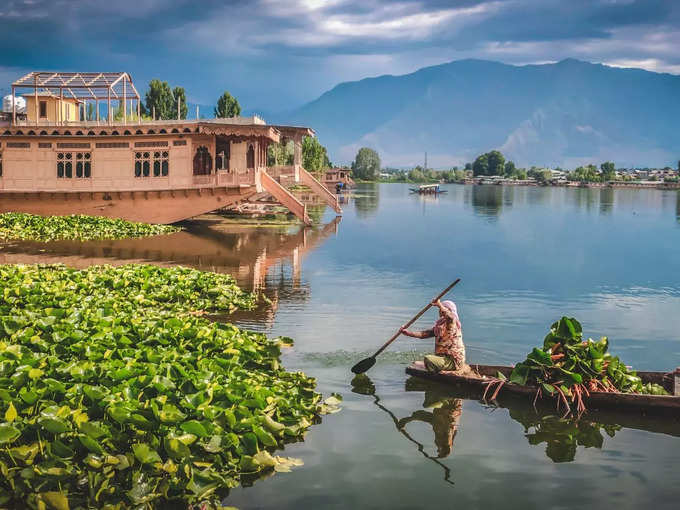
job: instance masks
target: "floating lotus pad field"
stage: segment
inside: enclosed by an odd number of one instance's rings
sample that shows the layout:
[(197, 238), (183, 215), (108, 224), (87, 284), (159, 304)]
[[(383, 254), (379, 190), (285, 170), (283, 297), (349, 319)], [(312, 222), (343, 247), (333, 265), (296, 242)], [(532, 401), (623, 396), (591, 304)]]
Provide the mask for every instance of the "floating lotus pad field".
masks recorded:
[(298, 440), (321, 412), (335, 410), (338, 402), (333, 398), (322, 404), (313, 379), (279, 367), (280, 345), (289, 339), (268, 340), (264, 335), (205, 320), (198, 312), (219, 312), (253, 308), (256, 297), (240, 290), (229, 276), (181, 268), (130, 265), (120, 267), (98, 266), (80, 271), (60, 266), (0, 266), (0, 505), (52, 508), (105, 507), (110, 508), (149, 507), (171, 499), (185, 505), (197, 502), (215, 502), (244, 475), (271, 470), (288, 470), (296, 461), (270, 455), (287, 441)]
[(115, 239), (150, 236), (173, 233), (182, 229), (174, 226), (130, 222), (125, 220), (82, 215), (58, 216), (43, 216), (21, 213), (5, 213), (0, 215), (0, 240), (31, 240), (44, 242), (58, 240), (92, 240)]

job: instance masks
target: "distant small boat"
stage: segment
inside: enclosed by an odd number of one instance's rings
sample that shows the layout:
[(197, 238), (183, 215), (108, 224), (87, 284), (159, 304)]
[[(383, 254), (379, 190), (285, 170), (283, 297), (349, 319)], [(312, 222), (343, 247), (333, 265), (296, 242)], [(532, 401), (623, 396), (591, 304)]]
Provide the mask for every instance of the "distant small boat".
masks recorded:
[(441, 189), (439, 184), (430, 184), (428, 185), (421, 185), (417, 188), (409, 188), (412, 193), (425, 194), (435, 194), (445, 193), (449, 191)]
[[(644, 384), (649, 382), (661, 385), (668, 391), (670, 395), (656, 395), (591, 391), (586, 401), (587, 408), (613, 408), (619, 411), (624, 411), (646, 413), (654, 412), (668, 414), (680, 417), (680, 368), (674, 372), (636, 372)], [(454, 372), (431, 373), (427, 371), (422, 361), (417, 361), (406, 367), (406, 373), (412, 376), (436, 381), (447, 384), (466, 387), (478, 393), (481, 399), (488, 382), (493, 380), (499, 372), (508, 379), (513, 368), (509, 366), (495, 366), (471, 364), (470, 368), (480, 376), (459, 375)], [(508, 382), (502, 387), (501, 394), (506, 393), (528, 396), (531, 400), (536, 395), (537, 387), (514, 384)]]

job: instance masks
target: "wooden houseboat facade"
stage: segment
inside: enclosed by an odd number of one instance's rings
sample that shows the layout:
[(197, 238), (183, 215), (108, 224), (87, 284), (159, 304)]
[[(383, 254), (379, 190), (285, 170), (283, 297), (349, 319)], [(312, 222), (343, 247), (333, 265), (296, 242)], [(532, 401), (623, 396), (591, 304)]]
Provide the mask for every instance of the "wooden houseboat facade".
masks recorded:
[[(265, 191), (306, 223), (310, 223), (305, 207), (281, 183), (300, 182), (308, 186), (340, 215), (341, 211), (336, 197), (302, 167), (302, 138), (315, 135), (312, 129), (304, 127), (268, 125), (259, 117), (240, 117), (217, 119), (142, 120), (140, 114), (140, 98), (127, 73), (30, 73), (12, 85), (13, 98), (18, 87), (32, 85), (34, 93), (26, 95), (26, 114), (22, 117), (13, 112), (8, 120), (0, 121), (0, 212), (16, 211), (45, 215), (83, 214), (113, 217), (152, 223), (170, 223), (233, 205)], [(285, 167), (267, 168), (267, 146), (283, 140), (293, 140), (295, 147), (294, 165)], [(96, 103), (96, 119), (84, 120), (85, 105)], [(106, 104), (106, 118), (100, 118), (100, 101)], [(119, 105), (116, 119), (112, 106), (117, 100)]]

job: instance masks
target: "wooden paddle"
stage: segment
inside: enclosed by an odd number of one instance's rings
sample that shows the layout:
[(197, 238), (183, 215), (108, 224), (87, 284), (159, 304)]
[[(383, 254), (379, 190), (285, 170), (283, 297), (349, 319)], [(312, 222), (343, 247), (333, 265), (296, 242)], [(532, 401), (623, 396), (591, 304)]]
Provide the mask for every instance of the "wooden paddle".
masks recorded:
[[(401, 327), (376, 353), (370, 357), (362, 360), (356, 364), (351, 369), (351, 371), (356, 374), (366, 373), (376, 362), (376, 357), (385, 350), (385, 348), (401, 335)], [(407, 328), (420, 318), (432, 305), (432, 301), (436, 301), (440, 299), (450, 291), (460, 280), (460, 278), (458, 278), (436, 297), (415, 316), (407, 323), (402, 327)]]

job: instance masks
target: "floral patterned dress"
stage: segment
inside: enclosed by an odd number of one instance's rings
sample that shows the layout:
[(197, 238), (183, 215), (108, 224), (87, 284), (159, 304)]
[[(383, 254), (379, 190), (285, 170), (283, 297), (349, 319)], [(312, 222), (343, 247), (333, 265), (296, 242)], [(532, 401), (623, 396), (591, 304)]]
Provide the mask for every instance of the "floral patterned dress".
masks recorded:
[(444, 318), (438, 320), (434, 327), (435, 343), (435, 354), (441, 356), (446, 356), (451, 358), (459, 368), (464, 365), (466, 356), (462, 333), (462, 329), (459, 321), (445, 316)]

